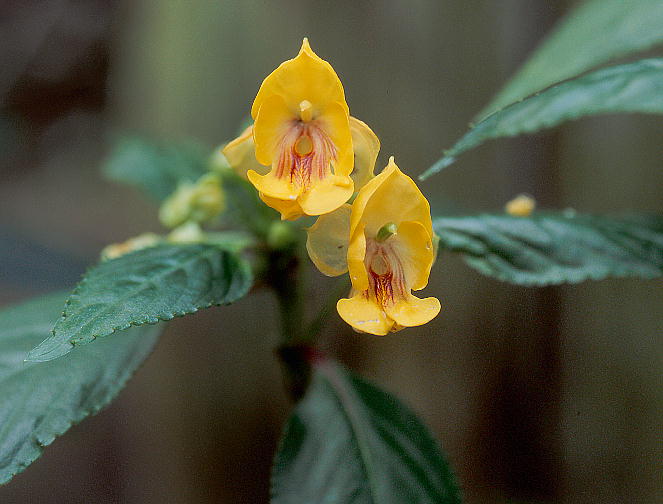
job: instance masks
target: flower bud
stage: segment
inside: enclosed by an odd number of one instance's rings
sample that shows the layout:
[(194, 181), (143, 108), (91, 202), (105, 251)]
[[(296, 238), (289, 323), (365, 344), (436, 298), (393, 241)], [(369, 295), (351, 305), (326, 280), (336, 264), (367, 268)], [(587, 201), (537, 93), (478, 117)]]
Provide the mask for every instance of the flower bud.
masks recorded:
[(185, 182), (181, 183), (173, 194), (162, 204), (159, 214), (160, 220), (164, 226), (174, 228), (190, 221), (201, 223), (208, 221), (222, 213), (225, 208), (225, 196), (222, 189), (220, 175), (210, 173), (203, 176), (195, 183)]
[(153, 233), (144, 233), (121, 243), (110, 244), (103, 249), (101, 253), (101, 260), (103, 261), (117, 258), (130, 252), (150, 247), (156, 245), (161, 242), (161, 237)]

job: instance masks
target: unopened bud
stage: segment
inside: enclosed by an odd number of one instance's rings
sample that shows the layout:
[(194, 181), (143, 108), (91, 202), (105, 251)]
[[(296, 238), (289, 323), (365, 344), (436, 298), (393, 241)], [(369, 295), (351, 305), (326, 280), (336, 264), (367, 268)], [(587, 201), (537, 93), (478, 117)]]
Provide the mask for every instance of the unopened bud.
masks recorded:
[(520, 194), (510, 201), (505, 205), (505, 211), (509, 214), (513, 216), (522, 217), (527, 217), (532, 213), (536, 206), (536, 202), (533, 198), (529, 196), (524, 194)]
[(101, 260), (103, 261), (117, 258), (127, 253), (146, 248), (156, 245), (162, 241), (161, 237), (153, 233), (144, 233), (121, 243), (111, 244), (104, 248), (101, 253)]
[(159, 218), (164, 226), (172, 228), (179, 226), (189, 221), (200, 222), (206, 222), (222, 213), (225, 208), (225, 197), (221, 184), (220, 175), (210, 173), (203, 176), (195, 183), (185, 182), (180, 184), (177, 189), (162, 205), (160, 209)]
[(271, 249), (282, 250), (292, 246), (297, 242), (297, 236), (291, 224), (284, 221), (274, 221), (270, 226), (267, 235), (267, 243)]
[(190, 221), (176, 228), (168, 234), (167, 240), (173, 243), (197, 243), (205, 240), (206, 235), (200, 227), (198, 223)]

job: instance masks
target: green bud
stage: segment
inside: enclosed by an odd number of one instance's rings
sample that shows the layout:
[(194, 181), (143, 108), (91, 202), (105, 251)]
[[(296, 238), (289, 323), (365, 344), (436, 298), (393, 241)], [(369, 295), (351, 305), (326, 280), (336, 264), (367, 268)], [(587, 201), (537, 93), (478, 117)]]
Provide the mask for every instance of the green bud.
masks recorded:
[(167, 238), (169, 242), (178, 243), (197, 243), (206, 240), (206, 235), (200, 227), (198, 223), (190, 221), (176, 228), (170, 232)]
[(222, 213), (225, 208), (225, 196), (222, 189), (220, 175), (209, 173), (204, 175), (195, 183), (185, 182), (181, 183), (173, 194), (165, 200), (160, 209), (159, 216), (160, 220), (164, 226), (172, 228), (179, 226), (189, 221), (201, 223), (208, 221)]
[(209, 167), (210, 171), (217, 173), (223, 176), (230, 174), (234, 174), (234, 172), (222, 150), (224, 146), (222, 146), (215, 149), (209, 159)]
[(147, 232), (129, 239), (122, 243), (110, 244), (103, 249), (101, 253), (101, 259), (102, 261), (114, 259), (130, 252), (154, 246), (162, 242), (162, 238), (156, 234)]
[(283, 221), (274, 221), (270, 226), (267, 235), (267, 243), (270, 248), (277, 250), (282, 250), (292, 246), (297, 242), (297, 234), (290, 223)]

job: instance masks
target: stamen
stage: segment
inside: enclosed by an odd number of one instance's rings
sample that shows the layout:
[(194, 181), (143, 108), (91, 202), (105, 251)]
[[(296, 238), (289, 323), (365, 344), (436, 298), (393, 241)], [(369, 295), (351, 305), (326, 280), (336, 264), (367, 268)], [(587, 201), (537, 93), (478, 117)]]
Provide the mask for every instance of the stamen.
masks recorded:
[(300, 117), (303, 122), (309, 122), (312, 120), (313, 112), (313, 107), (312, 103), (307, 100), (303, 100), (299, 105), (300, 111)]
[(378, 232), (376, 238), (377, 242), (383, 242), (385, 241), (397, 232), (397, 228), (396, 223), (390, 222), (381, 227)]

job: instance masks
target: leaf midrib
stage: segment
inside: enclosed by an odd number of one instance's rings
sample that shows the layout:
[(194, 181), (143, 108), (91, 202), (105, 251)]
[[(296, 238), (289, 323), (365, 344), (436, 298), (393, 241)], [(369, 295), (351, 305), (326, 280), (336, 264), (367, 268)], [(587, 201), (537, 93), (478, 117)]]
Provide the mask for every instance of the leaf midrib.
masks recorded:
[(355, 393), (346, 386), (344, 380), (340, 377), (338, 368), (331, 361), (324, 361), (315, 365), (318, 371), (320, 371), (330, 384), (336, 393), (336, 396), (342, 407), (342, 411), (347, 419), (353, 434), (357, 440), (361, 463), (365, 471), (369, 485), (369, 489), (373, 503), (378, 504), (378, 497), (377, 484), (375, 480), (373, 465), (367, 456), (370, 451), (369, 443), (362, 433), (361, 426), (361, 420), (356, 409), (354, 404), (359, 402), (355, 397)]

